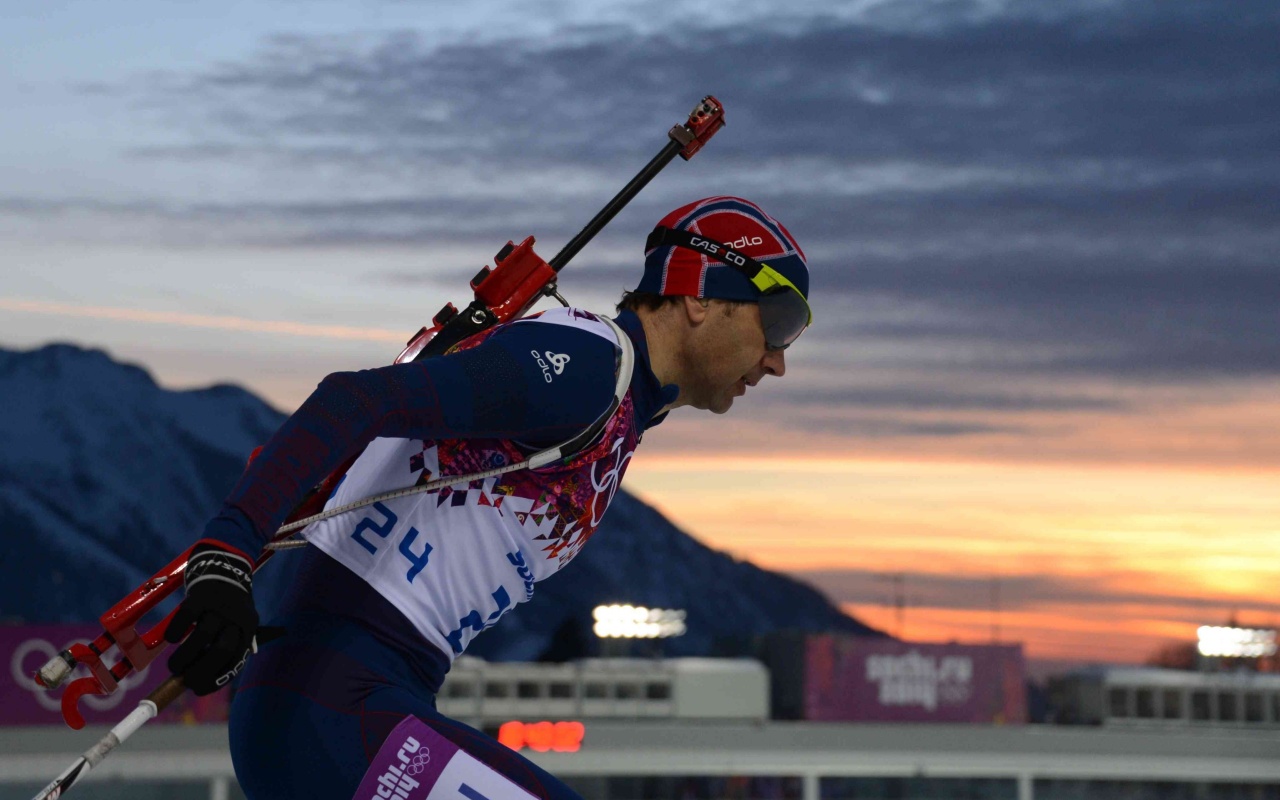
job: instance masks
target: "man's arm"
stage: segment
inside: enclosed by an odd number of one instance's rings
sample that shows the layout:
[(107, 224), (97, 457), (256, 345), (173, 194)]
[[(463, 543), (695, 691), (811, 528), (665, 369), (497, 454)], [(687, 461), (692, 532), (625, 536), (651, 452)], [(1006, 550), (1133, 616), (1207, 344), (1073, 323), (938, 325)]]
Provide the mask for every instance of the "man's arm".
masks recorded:
[(204, 540), (254, 559), (304, 493), (378, 437), (417, 438), (506, 438), (534, 447), (554, 445), (581, 432), (606, 410), (614, 394), (616, 346), (598, 335), (576, 328), (530, 321), (506, 327), (475, 348), (436, 358), (368, 370), (330, 374), (267, 443), (229, 495), (220, 513), (206, 526)]

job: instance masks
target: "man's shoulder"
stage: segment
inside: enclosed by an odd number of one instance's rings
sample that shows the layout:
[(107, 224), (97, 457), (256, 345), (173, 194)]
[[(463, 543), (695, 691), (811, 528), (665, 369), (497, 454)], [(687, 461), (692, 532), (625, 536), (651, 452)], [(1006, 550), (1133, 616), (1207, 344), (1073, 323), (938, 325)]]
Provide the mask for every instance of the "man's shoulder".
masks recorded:
[(511, 322), (494, 333), (493, 338), (507, 348), (520, 350), (530, 348), (557, 353), (564, 353), (608, 367), (611, 372), (621, 345), (612, 327), (599, 316), (588, 311), (574, 308), (557, 308)]
[(605, 401), (613, 396), (617, 368), (620, 362), (618, 338), (606, 322), (592, 312), (570, 308), (557, 308), (504, 325), (487, 341), (508, 352), (528, 373), (527, 377), (533, 386), (544, 385), (547, 389), (568, 392), (581, 392), (588, 400), (598, 394)]
[[(613, 329), (603, 317), (587, 310), (573, 307), (564, 307), (551, 309), (514, 321), (510, 326), (554, 326), (595, 335), (617, 346), (618, 341)], [(556, 328), (544, 328), (544, 330), (556, 330)]]

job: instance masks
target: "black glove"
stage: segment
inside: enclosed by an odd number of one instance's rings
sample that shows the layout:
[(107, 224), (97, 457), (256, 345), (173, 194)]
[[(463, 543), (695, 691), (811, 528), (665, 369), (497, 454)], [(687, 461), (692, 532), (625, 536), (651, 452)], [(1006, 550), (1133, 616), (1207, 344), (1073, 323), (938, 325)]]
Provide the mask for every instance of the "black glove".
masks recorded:
[(170, 671), (183, 677), (185, 685), (197, 696), (207, 695), (225, 686), (243, 667), (251, 651), (256, 649), (255, 635), (259, 620), (251, 592), (253, 565), (243, 557), (209, 544), (202, 544), (195, 547), (184, 570), (185, 597), (165, 632), (165, 640), (172, 643), (180, 642), (192, 625), (196, 628), (167, 660)]

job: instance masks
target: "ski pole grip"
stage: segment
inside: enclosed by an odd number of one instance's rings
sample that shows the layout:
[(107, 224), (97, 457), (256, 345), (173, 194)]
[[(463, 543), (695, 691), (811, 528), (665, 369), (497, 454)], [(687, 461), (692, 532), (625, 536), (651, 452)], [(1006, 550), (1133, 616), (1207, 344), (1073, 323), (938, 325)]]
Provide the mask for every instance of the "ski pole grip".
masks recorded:
[(150, 701), (156, 706), (157, 712), (162, 711), (185, 692), (186, 688), (181, 676), (174, 675), (167, 679), (148, 695), (146, 699)]

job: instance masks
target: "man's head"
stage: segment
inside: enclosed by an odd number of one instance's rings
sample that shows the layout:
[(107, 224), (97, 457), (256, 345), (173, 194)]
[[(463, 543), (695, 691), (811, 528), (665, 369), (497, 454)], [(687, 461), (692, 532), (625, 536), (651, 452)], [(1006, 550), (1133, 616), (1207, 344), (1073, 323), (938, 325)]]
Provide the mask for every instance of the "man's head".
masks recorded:
[(754, 204), (740, 198), (721, 196), (700, 200), (673, 211), (660, 221), (646, 244), (645, 274), (634, 292), (627, 293), (618, 307), (640, 312), (650, 336), (655, 372), (664, 367), (669, 373), (658, 377), (681, 386), (680, 404), (724, 413), (736, 398), (768, 374), (780, 376), (786, 371), (783, 351), (812, 321), (807, 302), (809, 280), (803, 253), (787, 229)]

